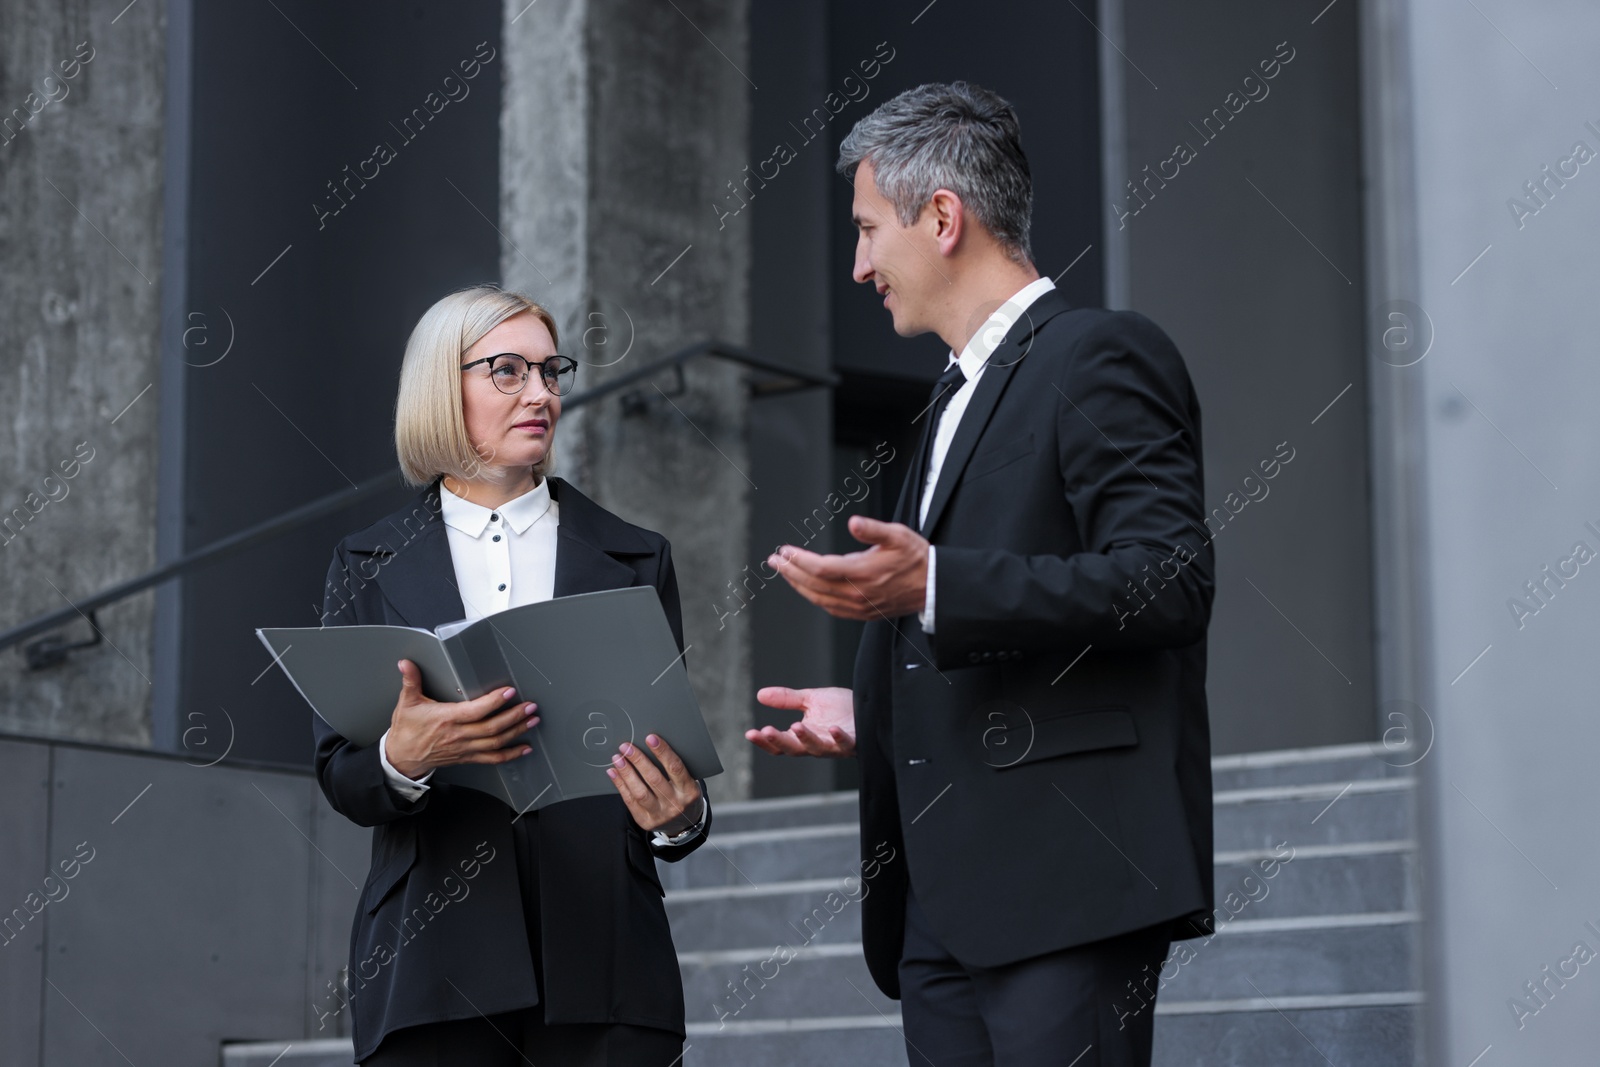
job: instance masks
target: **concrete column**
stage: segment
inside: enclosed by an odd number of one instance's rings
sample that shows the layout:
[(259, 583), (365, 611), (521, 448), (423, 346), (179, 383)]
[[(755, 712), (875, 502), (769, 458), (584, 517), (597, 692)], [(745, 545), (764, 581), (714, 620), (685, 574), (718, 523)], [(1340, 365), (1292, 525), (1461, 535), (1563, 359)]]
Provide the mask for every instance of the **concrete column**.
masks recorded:
[[(90, 9), (35, 0), (2, 0), (0, 14), (0, 376), (0, 424), (8, 428), (0, 468), (0, 625), (11, 626), (154, 566), (155, 558), (159, 321), (165, 12), (161, 0), (131, 6)], [(18, 651), (6, 656), (0, 674), (0, 730), (138, 745), (150, 741), (151, 595), (126, 600), (97, 614), (104, 642), (74, 653), (69, 664), (28, 673)], [(72, 642), (93, 637), (89, 623), (81, 620), (58, 635)]]
[[(563, 327), (562, 348), (586, 363), (579, 371), (579, 390), (711, 336), (742, 345), (748, 333), (749, 230), (720, 224), (714, 206), (727, 196), (726, 182), (743, 177), (749, 124), (746, 5), (722, 0), (663, 5), (636, 0), (507, 0), (500, 178), (503, 281), (548, 304)], [(681, 394), (668, 374), (642, 386), (642, 407), (613, 398), (566, 418), (557, 434), (558, 471), (602, 505), (671, 539), (682, 599), (688, 667), (727, 772), (713, 787), (719, 797), (749, 795), (750, 746), (743, 738), (753, 704), (750, 628), (719, 625), (716, 606), (747, 563), (751, 482), (744, 371), (704, 359), (688, 365)]]
[[(1378, 569), (1414, 602), (1389, 608), (1387, 622), (1416, 621), (1420, 634), (1387, 633), (1390, 694), (1418, 704), (1413, 732), (1421, 774), (1427, 922), (1430, 1064), (1586, 1063), (1594, 1056), (1594, 1020), (1600, 1011), (1600, 853), (1593, 847), (1596, 752), (1600, 752), (1593, 646), (1600, 629), (1600, 464), (1596, 463), (1594, 403), (1600, 391), (1594, 320), (1594, 235), (1600, 231), (1600, 77), (1592, 45), (1600, 36), (1600, 7), (1577, 0), (1534, 5), (1436, 0), (1373, 0), (1362, 9), (1372, 31), (1364, 45), (1373, 137), (1368, 141), (1373, 224), (1374, 302), (1386, 325), (1415, 331), (1416, 346), (1373, 344), (1372, 372), (1388, 394), (1385, 433), (1394, 483), (1416, 496), (1378, 509), (1379, 520), (1410, 527), (1405, 540), (1379, 534), (1380, 551), (1409, 551), (1409, 558)], [(1386, 317), (1394, 301), (1411, 301), (1403, 323)]]

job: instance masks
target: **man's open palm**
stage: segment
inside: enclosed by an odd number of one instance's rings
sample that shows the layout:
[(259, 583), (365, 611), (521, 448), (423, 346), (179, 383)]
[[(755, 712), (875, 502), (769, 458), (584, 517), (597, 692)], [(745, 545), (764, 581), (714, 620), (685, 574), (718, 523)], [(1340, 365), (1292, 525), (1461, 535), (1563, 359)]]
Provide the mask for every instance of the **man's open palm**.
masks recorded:
[(783, 732), (772, 726), (746, 731), (745, 737), (759, 748), (776, 755), (846, 757), (855, 755), (855, 727), (852, 690), (839, 687), (800, 689), (773, 686), (760, 689), (756, 697), (761, 704), (777, 709), (801, 711), (802, 719)]

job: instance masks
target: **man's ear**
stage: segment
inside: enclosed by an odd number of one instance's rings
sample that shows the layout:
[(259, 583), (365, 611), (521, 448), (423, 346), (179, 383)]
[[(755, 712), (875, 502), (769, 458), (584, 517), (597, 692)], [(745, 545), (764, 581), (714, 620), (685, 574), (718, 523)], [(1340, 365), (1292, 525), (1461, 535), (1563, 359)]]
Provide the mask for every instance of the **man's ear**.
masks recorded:
[(939, 188), (932, 194), (927, 208), (933, 228), (933, 234), (941, 256), (951, 256), (960, 241), (964, 230), (965, 208), (959, 196), (949, 189)]

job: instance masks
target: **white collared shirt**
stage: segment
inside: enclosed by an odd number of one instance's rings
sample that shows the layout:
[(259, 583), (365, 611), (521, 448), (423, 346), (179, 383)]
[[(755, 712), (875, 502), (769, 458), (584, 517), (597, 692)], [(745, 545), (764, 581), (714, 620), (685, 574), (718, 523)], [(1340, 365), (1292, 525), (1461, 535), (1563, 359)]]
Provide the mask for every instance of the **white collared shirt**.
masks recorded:
[(548, 479), (542, 479), (536, 487), (493, 510), (470, 501), (440, 485), (441, 516), (446, 525), (451, 556), (466, 618), (474, 619), (525, 604), (549, 600), (553, 595), (559, 507), (550, 495)]
[[(456, 582), (467, 619), (474, 619), (521, 605), (551, 599), (554, 586), (559, 508), (550, 493), (548, 477), (533, 489), (492, 510), (452, 493), (440, 481), (440, 501)], [(413, 800), (425, 793), (432, 771), (415, 781), (404, 776), (389, 763), (386, 753), (387, 730), (379, 742), (380, 763), (391, 786), (405, 799)]]
[[(1038, 298), (1055, 288), (1050, 277), (1042, 276), (1023, 288), (997, 309), (968, 341), (959, 357), (951, 351), (945, 370), (952, 364), (959, 363), (965, 380), (941, 413), (932, 444), (929, 465), (918, 512), (918, 525), (925, 523), (944, 461), (961, 420), (993, 351), (998, 348), (1013, 325)], [(930, 545), (927, 572), (925, 606), (919, 617), (924, 632), (934, 633), (935, 571), (935, 549)]]

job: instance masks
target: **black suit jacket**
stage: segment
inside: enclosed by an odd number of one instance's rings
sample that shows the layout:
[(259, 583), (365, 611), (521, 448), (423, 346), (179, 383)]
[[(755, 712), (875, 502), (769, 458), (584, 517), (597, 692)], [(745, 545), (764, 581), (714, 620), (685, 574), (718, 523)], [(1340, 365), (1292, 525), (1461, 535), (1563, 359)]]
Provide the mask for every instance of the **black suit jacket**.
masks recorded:
[[(1213, 901), (1209, 745), (1205, 690), (1205, 638), (1213, 593), (1213, 553), (1205, 536), (1199, 407), (1183, 361), (1165, 333), (1138, 313), (1072, 308), (1053, 290), (1036, 300), (996, 349), (975, 390), (944, 461), (922, 532), (936, 547), (934, 634), (924, 634), (916, 615), (868, 623), (861, 639), (854, 675), (864, 872), (875, 876), (862, 913), (866, 958), (879, 988), (897, 998), (907, 879), (948, 950), (965, 964), (993, 966), (1165, 922), (1179, 938), (1207, 932)], [(915, 527), (930, 428), (926, 428), (894, 518)]]
[[(373, 827), (371, 865), (352, 927), (349, 984), (356, 1058), (370, 1056), (385, 1033), (403, 1026), (515, 1010), (538, 1001), (514, 849), (511, 808), (487, 794), (438, 782), (414, 802), (402, 799), (386, 784), (376, 744), (356, 747), (313, 715), (318, 782), (333, 808), (359, 825)], [(704, 841), (704, 834), (681, 846), (655, 849), (616, 795), (569, 800), (523, 817), (536, 820), (544, 970), (544, 1019), (550, 1023), (629, 1023), (685, 1033), (682, 985), (653, 856), (677, 861)], [(325, 593), (325, 624), (383, 624), (430, 628), (465, 616), (455, 578), (435, 480), (413, 503), (338, 544)], [(554, 596), (636, 585), (655, 586), (680, 649), (683, 645), (679, 595), (668, 542), (660, 535), (629, 524), (594, 504), (561, 478), (549, 479), (559, 510)]]

